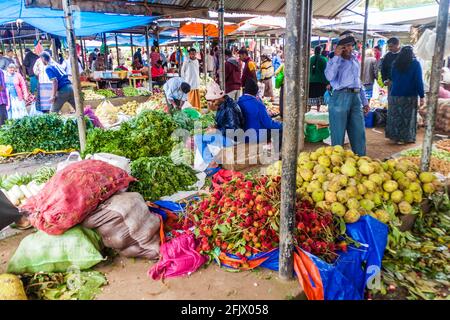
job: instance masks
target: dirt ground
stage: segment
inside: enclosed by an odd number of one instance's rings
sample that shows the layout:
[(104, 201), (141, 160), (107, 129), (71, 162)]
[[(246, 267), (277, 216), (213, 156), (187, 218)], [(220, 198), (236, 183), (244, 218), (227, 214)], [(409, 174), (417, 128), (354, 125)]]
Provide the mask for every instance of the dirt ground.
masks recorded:
[[(147, 275), (148, 270), (153, 263), (145, 260), (116, 257), (111, 261), (100, 264), (95, 269), (106, 273), (109, 284), (103, 288), (102, 293), (96, 298), (101, 300), (108, 299), (131, 299), (135, 300), (148, 299), (196, 299), (200, 300), (207, 299), (236, 299), (253, 300), (276, 299), (305, 299), (304, 295), (297, 280), (284, 282), (277, 278), (277, 273), (264, 269), (239, 273), (229, 272), (220, 268), (215, 264), (201, 269), (189, 276), (182, 278), (168, 279), (163, 282), (150, 279)], [(413, 145), (401, 146), (391, 144), (385, 139), (382, 129), (373, 130), (367, 128), (367, 150), (368, 156), (382, 160), (401, 150), (411, 148)], [(52, 157), (33, 160), (27, 160), (16, 163), (0, 164), (0, 175), (9, 174), (16, 172), (31, 172), (44, 165), (53, 166), (58, 162), (64, 160), (64, 156), (52, 156)], [(7, 263), (22, 239), (32, 231), (25, 231), (0, 241), (0, 274), (6, 271)], [(423, 128), (417, 134), (417, 146), (423, 141)], [(307, 144), (305, 149), (310, 150), (317, 148), (322, 144)]]

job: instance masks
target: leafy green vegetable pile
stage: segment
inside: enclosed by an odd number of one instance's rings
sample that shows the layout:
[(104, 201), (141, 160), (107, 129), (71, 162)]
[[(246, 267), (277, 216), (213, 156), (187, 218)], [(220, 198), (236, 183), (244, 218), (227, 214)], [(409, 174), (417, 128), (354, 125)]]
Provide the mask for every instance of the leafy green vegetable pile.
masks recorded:
[(56, 169), (51, 167), (41, 167), (41, 168), (37, 170), (33, 176), (33, 179), (36, 183), (41, 184), (46, 182), (56, 173)]
[(113, 98), (117, 96), (112, 90), (108, 89), (98, 89), (96, 92), (96, 93), (105, 97), (106, 98)]
[(131, 185), (131, 191), (140, 193), (146, 200), (153, 201), (165, 196), (171, 195), (179, 191), (185, 191), (189, 190), (191, 186), (197, 182), (196, 172), (190, 167), (184, 164), (177, 165), (173, 163), (170, 157), (159, 157), (149, 158), (145, 157), (134, 161), (131, 164), (132, 175), (139, 180)]
[(124, 87), (123, 89), (123, 93), (125, 97), (132, 97), (139, 96), (140, 94), (139, 90), (133, 87)]
[(382, 264), (383, 265), (381, 286), (379, 290), (374, 289), (371, 293), (388, 298), (393, 296), (394, 300), (400, 298), (395, 294), (405, 293), (407, 299), (411, 300), (422, 299), (448, 299), (448, 289), (450, 285), (450, 254), (448, 245), (450, 241), (450, 201), (447, 194), (433, 196), (430, 212), (418, 216), (412, 231), (401, 232), (394, 229), (393, 234), (389, 236), (389, 243)]
[(101, 287), (107, 284), (107, 279), (103, 274), (97, 271), (80, 271), (82, 272), (66, 273), (48, 273), (26, 274), (22, 276), (27, 296), (29, 299), (48, 300), (93, 300), (100, 291)]
[(85, 154), (92, 154), (100, 152), (110, 153), (126, 157), (133, 160), (144, 157), (166, 156), (170, 154), (174, 143), (171, 136), (176, 127), (175, 123), (171, 117), (163, 112), (158, 111), (144, 110), (136, 117), (129, 121), (122, 124), (119, 130), (110, 130), (94, 129), (88, 134)]
[(173, 119), (176, 123), (178, 128), (184, 129), (190, 131), (194, 129), (194, 125), (195, 121), (188, 116), (185, 112), (180, 110), (181, 111), (175, 111), (173, 115)]
[[(20, 119), (8, 120), (0, 129), (0, 145), (11, 145), (15, 152), (30, 152), (37, 148), (49, 151), (54, 151), (68, 149), (79, 149), (79, 143), (78, 130), (76, 120), (71, 118), (65, 119), (55, 114), (48, 114), (44, 115), (31, 117), (27, 116)], [(85, 120), (88, 131), (93, 128), (92, 122), (86, 117)]]

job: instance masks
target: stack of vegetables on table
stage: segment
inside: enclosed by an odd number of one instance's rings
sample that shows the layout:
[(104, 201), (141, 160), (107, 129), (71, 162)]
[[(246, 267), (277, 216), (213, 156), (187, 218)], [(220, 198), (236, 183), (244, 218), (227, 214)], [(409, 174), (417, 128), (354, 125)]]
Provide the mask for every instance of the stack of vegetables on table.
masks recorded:
[(95, 113), (95, 114), (103, 125), (107, 126), (111, 126), (117, 122), (118, 120), (118, 114), (119, 110), (109, 101), (105, 100), (96, 108)]
[[(47, 151), (56, 151), (70, 149), (79, 149), (78, 127), (75, 118), (64, 118), (55, 114), (46, 114), (38, 116), (27, 116), (20, 119), (12, 119), (7, 121), (6, 124), (0, 127), (0, 145), (12, 145), (14, 152), (31, 152), (36, 149), (41, 149)], [(86, 127), (89, 132), (93, 127), (92, 123), (86, 116)]]
[[(435, 150), (434, 148), (432, 151), (430, 163), (430, 169), (435, 172), (439, 172), (445, 176), (450, 177), (450, 151), (445, 150), (445, 147), (440, 149), (437, 145)], [(404, 151), (400, 153), (401, 159), (410, 161), (417, 165), (420, 165), (421, 156), (422, 154), (422, 150), (418, 148), (414, 148), (416, 149), (411, 149)]]
[(18, 173), (5, 177), (0, 177), (0, 186), (1, 190), (7, 197), (13, 205), (17, 206), (25, 202), (29, 198), (36, 195), (41, 191), (45, 183), (55, 174), (55, 169), (48, 167), (43, 167), (38, 170), (33, 175), (29, 174), (18, 174)]
[(130, 101), (123, 105), (119, 106), (119, 112), (123, 113), (127, 115), (134, 116), (137, 114), (137, 110), (139, 105), (139, 103), (135, 101)]
[[(397, 161), (393, 159), (383, 162), (366, 157), (359, 157), (349, 150), (345, 150), (340, 146), (333, 147), (322, 147), (313, 152), (302, 152), (298, 158), (297, 183), (297, 191), (303, 198), (308, 200), (318, 208), (331, 211), (336, 215), (344, 218), (345, 222), (350, 223), (357, 222), (362, 214), (368, 214), (385, 223), (389, 222), (393, 217), (389, 215), (385, 208), (385, 203), (392, 203), (396, 214), (411, 214), (418, 210), (425, 195), (430, 195), (443, 186), (432, 172), (420, 172), (417, 166), (408, 161)], [(281, 162), (277, 162), (268, 169), (268, 173), (274, 175), (281, 175)]]
[(176, 127), (175, 123), (169, 115), (159, 111), (151, 111), (145, 110), (136, 117), (129, 121), (123, 123), (118, 130), (108, 130), (94, 129), (88, 134), (87, 139), (85, 154), (92, 154), (102, 152), (115, 154), (133, 160), (143, 157), (153, 157), (169, 155), (174, 144), (171, 138), (171, 136)]
[(88, 101), (95, 100), (101, 100), (105, 99), (105, 96), (102, 95), (95, 92), (94, 90), (90, 89), (84, 89), (86, 90), (82, 90), (82, 93), (83, 99)]
[(103, 96), (105, 98), (113, 98), (117, 96), (113, 90), (109, 89), (98, 89), (96, 92), (96, 94)]

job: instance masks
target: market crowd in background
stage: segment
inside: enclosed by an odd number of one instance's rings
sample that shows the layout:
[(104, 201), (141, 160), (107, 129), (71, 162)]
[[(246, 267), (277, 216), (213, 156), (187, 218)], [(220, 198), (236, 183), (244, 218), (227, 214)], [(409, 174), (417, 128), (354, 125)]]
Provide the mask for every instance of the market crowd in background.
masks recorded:
[[(208, 83), (206, 96), (210, 107), (217, 110), (231, 110), (230, 117), (239, 118), (238, 109), (245, 119), (245, 123), (233, 125), (237, 130), (249, 127), (260, 129), (282, 129), (282, 122), (267, 121), (269, 116), (264, 102), (269, 101), (279, 105), (280, 120), (287, 116), (284, 111), (284, 48), (277, 43), (257, 49), (256, 44), (229, 43), (225, 51), (225, 65), (224, 91), (218, 91), (220, 58), (217, 43), (213, 43), (205, 51), (198, 43), (188, 47), (162, 47), (155, 42), (148, 53), (144, 48), (131, 48), (131, 53), (121, 48), (109, 48), (105, 45), (82, 53), (79, 44), (76, 49), (80, 74), (92, 74), (99, 71), (119, 70), (150, 77), (154, 85), (164, 89), (169, 110), (173, 110), (188, 106), (201, 110), (201, 84), (205, 73), (214, 83)], [(328, 105), (332, 145), (344, 144), (344, 136), (348, 135), (353, 151), (360, 155), (365, 155), (365, 135), (364, 118), (368, 111), (375, 87), (387, 97), (388, 105), (385, 136), (395, 144), (415, 143), (419, 108), (424, 106), (425, 91), (421, 63), (415, 58), (412, 46), (402, 46), (398, 38), (393, 38), (366, 46), (364, 67), (361, 74), (362, 44), (351, 31), (345, 31), (334, 41), (323, 41), (312, 47), (309, 68), (307, 111), (321, 112), (321, 106)], [(72, 70), (68, 53), (59, 46), (55, 50), (45, 49), (40, 41), (35, 41), (33, 48), (26, 48), (23, 60), (18, 58), (17, 51), (10, 47), (0, 54), (0, 125), (8, 119), (20, 118), (25, 115), (60, 111), (63, 104), (67, 102), (74, 107), (74, 100), (72, 88)], [(449, 70), (444, 77), (439, 97), (450, 97)]]

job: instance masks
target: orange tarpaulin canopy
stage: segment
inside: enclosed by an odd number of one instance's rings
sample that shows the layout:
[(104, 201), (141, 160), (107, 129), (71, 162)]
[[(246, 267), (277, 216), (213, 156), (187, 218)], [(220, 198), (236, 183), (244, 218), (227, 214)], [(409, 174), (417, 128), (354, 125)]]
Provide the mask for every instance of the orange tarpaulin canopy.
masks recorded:
[[(187, 36), (203, 36), (203, 26), (205, 26), (205, 30), (206, 36), (211, 37), (219, 37), (219, 31), (217, 26), (213, 24), (206, 24), (195, 22), (191, 23), (188, 23), (180, 28), (180, 34)], [(233, 32), (239, 28), (239, 25), (225, 25), (224, 35), (227, 35)]]

